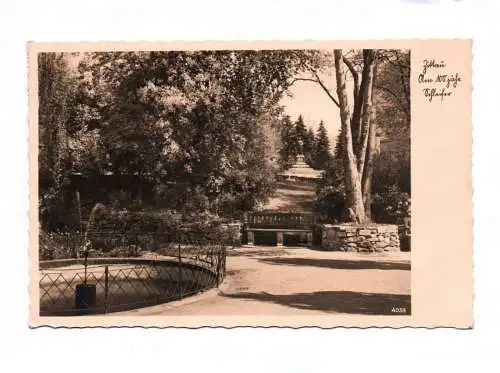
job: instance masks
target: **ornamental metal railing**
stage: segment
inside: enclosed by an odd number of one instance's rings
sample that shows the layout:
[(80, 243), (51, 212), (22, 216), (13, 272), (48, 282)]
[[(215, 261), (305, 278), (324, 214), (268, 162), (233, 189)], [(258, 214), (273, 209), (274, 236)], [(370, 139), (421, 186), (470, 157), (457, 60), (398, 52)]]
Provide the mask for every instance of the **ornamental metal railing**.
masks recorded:
[[(123, 311), (170, 302), (219, 286), (225, 277), (226, 267), (227, 246), (223, 244), (193, 242), (189, 243), (172, 244), (157, 252), (141, 258), (100, 258), (52, 260), (40, 262), (39, 281), (40, 316), (69, 316), (95, 314)], [(81, 293), (90, 289), (91, 294)]]

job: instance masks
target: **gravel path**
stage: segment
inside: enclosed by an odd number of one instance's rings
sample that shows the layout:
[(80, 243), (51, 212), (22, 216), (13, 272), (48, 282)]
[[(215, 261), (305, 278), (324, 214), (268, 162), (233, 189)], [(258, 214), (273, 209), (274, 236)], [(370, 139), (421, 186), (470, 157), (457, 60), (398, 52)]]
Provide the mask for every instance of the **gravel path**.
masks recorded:
[(266, 210), (285, 211), (289, 210), (312, 211), (314, 198), (316, 193), (316, 187), (313, 185), (295, 185), (284, 182), (280, 182), (277, 189), (272, 197), (263, 208)]
[(283, 248), (256, 246), (233, 249), (229, 254), (227, 262), (227, 276), (220, 288), (177, 302), (126, 312), (129, 315), (176, 315), (189, 316), (258, 315), (279, 316), (344, 314), (365, 315), (389, 315), (394, 313), (393, 307), (410, 311), (410, 253), (366, 254), (316, 251), (305, 248)]

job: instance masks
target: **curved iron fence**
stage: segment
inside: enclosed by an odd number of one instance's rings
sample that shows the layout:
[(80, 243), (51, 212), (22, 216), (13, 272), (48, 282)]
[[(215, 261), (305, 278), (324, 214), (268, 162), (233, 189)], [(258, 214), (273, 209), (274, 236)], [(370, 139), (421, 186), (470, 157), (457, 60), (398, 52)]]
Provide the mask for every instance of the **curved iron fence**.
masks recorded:
[[(83, 259), (64, 259), (39, 262), (40, 278), (39, 282), (40, 298), (40, 316), (71, 316), (83, 314), (98, 314), (128, 310), (177, 300), (217, 286), (222, 282), (225, 276), (227, 248), (222, 244), (204, 244), (203, 243), (171, 246), (161, 251), (161, 255), (155, 254), (139, 258), (89, 258), (85, 267)], [(91, 299), (83, 308), (78, 294), (83, 286), (91, 289)]]

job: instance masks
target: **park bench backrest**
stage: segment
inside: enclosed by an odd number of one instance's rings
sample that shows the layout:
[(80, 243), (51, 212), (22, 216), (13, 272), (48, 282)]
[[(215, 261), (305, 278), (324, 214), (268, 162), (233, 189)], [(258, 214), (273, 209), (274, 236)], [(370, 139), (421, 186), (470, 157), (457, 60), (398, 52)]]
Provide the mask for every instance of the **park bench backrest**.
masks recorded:
[(273, 212), (261, 212), (259, 213), (248, 213), (246, 220), (246, 228), (256, 228), (254, 229), (262, 228), (273, 229), (271, 228), (284, 229), (298, 229), (311, 230), (314, 223), (314, 215), (309, 213), (295, 213)]

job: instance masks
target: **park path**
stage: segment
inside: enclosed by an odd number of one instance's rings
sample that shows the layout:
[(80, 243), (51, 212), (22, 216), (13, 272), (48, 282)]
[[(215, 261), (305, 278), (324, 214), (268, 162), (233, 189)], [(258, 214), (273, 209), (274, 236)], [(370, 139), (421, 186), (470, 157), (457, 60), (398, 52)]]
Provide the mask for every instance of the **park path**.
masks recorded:
[(187, 298), (182, 301), (125, 312), (129, 315), (212, 316), (256, 315), (281, 316), (342, 314), (369, 315), (391, 314), (392, 307), (405, 307), (410, 310), (410, 253), (366, 254), (317, 251), (305, 248), (281, 248), (265, 246), (235, 248), (230, 251), (227, 261), (227, 276), (220, 288)]
[[(133, 315), (201, 316), (279, 316), (344, 314), (365, 315), (390, 314), (393, 307), (410, 309), (410, 252), (370, 254), (319, 251), (300, 247), (243, 246), (230, 250), (228, 254), (226, 278), (220, 287), (179, 301), (147, 308), (128, 311), (122, 314)], [(311, 211), (316, 186), (297, 183), (283, 182), (278, 184), (276, 192), (263, 209), (284, 211), (291, 210)]]
[(288, 182), (278, 182), (277, 188), (274, 194), (262, 208), (266, 210), (283, 211), (291, 210), (312, 211), (313, 207), (313, 202), (316, 191), (316, 186), (312, 184), (304, 184)]

